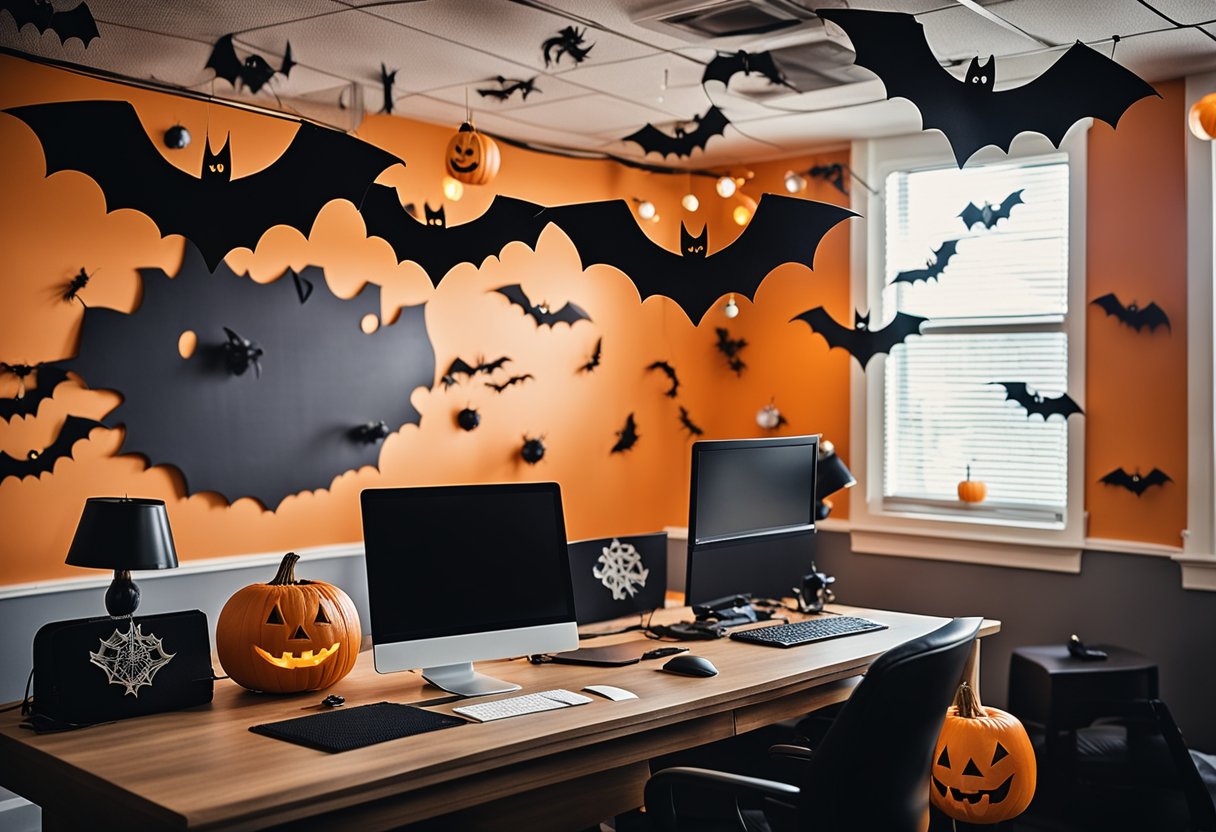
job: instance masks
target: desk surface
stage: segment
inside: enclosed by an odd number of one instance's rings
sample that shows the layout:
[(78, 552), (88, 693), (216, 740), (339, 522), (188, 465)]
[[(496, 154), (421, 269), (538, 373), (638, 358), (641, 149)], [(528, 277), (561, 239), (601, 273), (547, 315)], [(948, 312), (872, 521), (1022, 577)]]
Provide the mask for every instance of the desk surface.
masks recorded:
[[(468, 808), (457, 828), (478, 829), (477, 806), (501, 823), (506, 810), (528, 819), (525, 828), (573, 828), (639, 805), (649, 758), (738, 734), (846, 698), (860, 675), (881, 652), (946, 623), (942, 618), (834, 606), (835, 611), (862, 614), (889, 625), (891, 629), (784, 650), (730, 641), (684, 643), (719, 667), (718, 677), (681, 677), (659, 671), (664, 659), (614, 669), (552, 664), (533, 666), (522, 660), (478, 663), (484, 673), (521, 684), (523, 693), (562, 687), (576, 691), (588, 684), (612, 684), (635, 692), (639, 699), (615, 702), (597, 697), (587, 705), (411, 737), (338, 754), (328, 754), (250, 733), (249, 726), (317, 712), (323, 693), (277, 696), (250, 693), (227, 681), (218, 682), (211, 706), (117, 722), (74, 732), (39, 736), (20, 728), (16, 711), (0, 715), (0, 783), (44, 807), (44, 829), (75, 828), (201, 829), (329, 828), (387, 829)], [(327, 692), (344, 694), (348, 706), (383, 701), (415, 703), (443, 696), (415, 673), (377, 674), (367, 652), (350, 675)], [(632, 633), (595, 640), (586, 644), (637, 642), (639, 655), (658, 643)], [(660, 610), (655, 621), (675, 622), (687, 618), (688, 610)], [(1000, 622), (986, 621), (980, 635), (997, 633)], [(430, 706), (447, 714), (460, 701)], [(545, 811), (529, 815), (541, 803)]]

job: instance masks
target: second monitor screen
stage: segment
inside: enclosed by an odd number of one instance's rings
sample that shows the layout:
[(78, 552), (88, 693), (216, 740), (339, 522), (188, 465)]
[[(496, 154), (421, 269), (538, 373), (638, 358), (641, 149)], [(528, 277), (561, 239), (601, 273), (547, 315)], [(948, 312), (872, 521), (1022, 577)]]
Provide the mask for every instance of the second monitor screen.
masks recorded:
[(705, 451), (698, 454), (693, 525), (696, 543), (771, 531), (813, 527), (814, 513), (814, 478), (817, 444), (809, 442), (805, 444), (758, 447), (754, 445)]

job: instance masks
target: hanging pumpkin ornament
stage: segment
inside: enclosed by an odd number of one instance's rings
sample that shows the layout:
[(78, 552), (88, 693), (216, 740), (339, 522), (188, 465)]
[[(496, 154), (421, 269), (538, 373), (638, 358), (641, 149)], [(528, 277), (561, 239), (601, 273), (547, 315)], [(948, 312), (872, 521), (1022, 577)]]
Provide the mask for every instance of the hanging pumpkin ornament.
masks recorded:
[(274, 578), (268, 583), (250, 585), (239, 590), (227, 601), (220, 614), (216, 630), (217, 653), (225, 672), (238, 684), (252, 690), (281, 693), (317, 690), (331, 686), (348, 674), (355, 664), (362, 637), (358, 612), (350, 598), (338, 587), (320, 581), (298, 580), (293, 572), (299, 555), (288, 553), (284, 557)]
[(1211, 140), (1216, 139), (1216, 92), (1205, 95), (1191, 107), (1188, 117), (1188, 124), (1193, 135), (1202, 140)]
[(500, 163), (500, 152), (496, 143), (492, 138), (478, 132), (469, 120), (462, 124), (457, 133), (448, 144), (445, 156), (445, 166), (451, 177), (460, 182), (470, 185), (485, 185), (494, 179), (498, 172)]
[(993, 824), (1016, 817), (1026, 809), (1034, 796), (1037, 774), (1034, 750), (1025, 729), (1017, 718), (999, 709), (983, 706), (969, 684), (964, 682), (959, 688), (953, 705), (949, 709), (934, 752), (930, 796), (932, 804), (952, 819), (977, 824)]
[(464, 431), (471, 431), (475, 429), (479, 426), (481, 418), (480, 413), (475, 409), (471, 407), (467, 407), (458, 412), (456, 419), (458, 424)]
[(987, 487), (985, 483), (981, 481), (971, 479), (971, 474), (970, 465), (966, 465), (966, 480), (958, 483), (957, 489), (958, 497), (961, 501), (968, 503), (980, 503), (987, 497)]
[(541, 438), (530, 438), (525, 436), (525, 440), (520, 451), (520, 455), (526, 463), (533, 465), (539, 462), (544, 456), (546, 449)]

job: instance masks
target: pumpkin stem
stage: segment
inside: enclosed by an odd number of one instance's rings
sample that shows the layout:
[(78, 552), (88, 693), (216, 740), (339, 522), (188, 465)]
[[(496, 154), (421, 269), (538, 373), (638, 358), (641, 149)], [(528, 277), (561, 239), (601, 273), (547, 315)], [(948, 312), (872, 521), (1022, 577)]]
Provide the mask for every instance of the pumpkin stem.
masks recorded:
[(957, 710), (958, 716), (962, 718), (973, 718), (986, 717), (987, 713), (983, 707), (977, 694), (966, 681), (959, 686), (953, 703)]
[(969, 481), (971, 480), (971, 469), (969, 464), (967, 465), (966, 466), (966, 480)]
[(300, 558), (295, 552), (289, 552), (283, 558), (279, 566), (275, 576), (269, 583), (269, 585), (294, 585), (302, 583), (296, 579), (294, 571), (295, 565)]

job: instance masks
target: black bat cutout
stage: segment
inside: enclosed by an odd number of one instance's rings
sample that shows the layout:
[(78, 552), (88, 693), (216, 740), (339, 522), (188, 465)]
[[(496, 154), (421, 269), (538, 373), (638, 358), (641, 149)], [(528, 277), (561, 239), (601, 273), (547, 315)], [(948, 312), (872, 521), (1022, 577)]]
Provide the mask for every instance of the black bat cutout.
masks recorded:
[(480, 358), (476, 359), (477, 364), (469, 364), (459, 357), (453, 360), (445, 374), (441, 377), (441, 381), (446, 389), (457, 383), (456, 374), (463, 374), (467, 379), (478, 373), (491, 374), (513, 359), (503, 356), (491, 362), (485, 362)]
[(339, 131), (301, 122), (290, 145), (274, 163), (258, 172), (231, 180), (230, 140), (214, 155), (208, 141), (200, 178), (186, 173), (166, 161), (144, 130), (133, 106), (126, 101), (77, 101), (10, 108), (6, 112), (24, 121), (39, 137), (46, 157), (46, 176), (70, 169), (89, 175), (103, 191), (108, 213), (125, 207), (143, 212), (157, 225), (162, 235), (181, 234), (197, 246), (211, 272), (234, 247), (254, 248), (266, 230), (275, 225), (289, 225), (307, 236), (318, 212), (329, 201), (342, 198), (358, 205), (373, 180), (388, 167), (403, 163), (398, 157)]
[(810, 178), (821, 179), (828, 182), (843, 194), (848, 195), (848, 191), (845, 184), (846, 166), (839, 162), (828, 165), (813, 165), (808, 172)]
[(959, 215), (968, 230), (977, 224), (983, 224), (986, 229), (992, 229), (1000, 219), (1008, 219), (1013, 206), (1024, 203), (1021, 196), (1025, 189), (1018, 189), (1004, 199), (998, 207), (986, 202), (982, 208), (978, 207), (970, 201)]
[(656, 361), (646, 367), (647, 371), (661, 370), (668, 378), (671, 383), (671, 387), (663, 394), (671, 398), (675, 398), (680, 384), (676, 371), (672, 365), (665, 361)]
[(1037, 392), (1031, 392), (1027, 384), (1022, 382), (990, 382), (990, 384), (999, 385), (1005, 388), (1007, 401), (1013, 401), (1026, 409), (1028, 417), (1032, 415), (1042, 415), (1045, 421), (1053, 415), (1061, 415), (1065, 419), (1074, 414), (1083, 414), (1083, 410), (1066, 393), (1056, 397), (1045, 397)]
[(93, 39), (99, 37), (96, 22), (87, 4), (82, 2), (65, 11), (56, 11), (49, 0), (0, 0), (0, 8), (9, 11), (15, 22), (18, 31), (28, 24), (33, 24), (41, 35), (49, 30), (53, 31), (63, 45), (73, 38), (80, 39), (86, 50)]
[(741, 375), (746, 366), (739, 354), (749, 343), (744, 339), (732, 339), (728, 329), (719, 326), (715, 331), (717, 337), (716, 348), (726, 359), (728, 367), (738, 375)]
[(621, 431), (616, 432), (618, 439), (612, 448), (611, 453), (620, 453), (632, 449), (640, 437), (638, 433), (634, 414), (630, 413)]
[(891, 323), (881, 329), (873, 330), (869, 328), (869, 314), (863, 316), (856, 311), (854, 327), (843, 326), (833, 319), (822, 305), (796, 316), (790, 320), (801, 320), (828, 343), (829, 349), (840, 347), (849, 352), (859, 363), (864, 371), (874, 355), (889, 353), (893, 347), (905, 341), (909, 336), (920, 333), (920, 328), (928, 319), (901, 312), (897, 313)]
[(64, 290), (62, 297), (65, 302), (70, 302), (75, 299), (80, 303), (82, 307), (87, 308), (87, 305), (79, 294), (88, 284), (91, 279), (91, 275), (87, 273), (85, 268), (81, 267), (79, 273), (71, 278)]
[(551, 328), (558, 323), (565, 323), (572, 327), (577, 322), (583, 320), (591, 321), (590, 316), (580, 307), (573, 303), (568, 302), (558, 310), (552, 310), (547, 303), (533, 304), (519, 284), (512, 284), (492, 290), (505, 296), (511, 304), (521, 307), (527, 315), (532, 317), (538, 328), (543, 325)]
[(398, 70), (388, 71), (384, 63), (382, 61), (380, 71), (380, 77), (383, 95), (383, 103), (381, 113), (386, 114), (392, 114), (394, 107), (393, 88)]
[[(19, 388), (17, 396), (13, 398), (0, 398), (0, 417), (7, 421), (16, 416), (25, 416), (36, 414), (42, 402), (53, 397), (55, 389), (58, 385), (68, 380), (67, 372), (61, 367), (46, 362), (32, 365), (22, 364), (11, 364), (0, 362), (0, 370), (18, 376)], [(25, 381), (31, 374), (35, 374), (37, 385), (33, 390), (26, 387)]]
[(679, 126), (676, 127), (674, 136), (668, 134), (648, 123), (642, 128), (627, 136), (623, 137), (622, 141), (633, 142), (642, 147), (644, 154), (659, 153), (665, 158), (673, 153), (678, 157), (687, 157), (697, 148), (703, 149), (712, 137), (723, 134), (730, 122), (716, 106), (711, 106), (703, 116), (694, 116), (692, 120), (696, 122), (696, 128), (690, 132)]
[(586, 29), (581, 30), (573, 26), (566, 26), (555, 36), (547, 39), (541, 44), (546, 68), (552, 63), (559, 63), (564, 55), (569, 55), (573, 62), (577, 65), (586, 59), (595, 43), (584, 47)]
[[(107, 426), (126, 425), (124, 453), (143, 454), (151, 465), (175, 465), (182, 473), (187, 494), (213, 490), (229, 500), (251, 496), (272, 510), (288, 495), (329, 486), (340, 473), (378, 464), (381, 445), (351, 441), (351, 427), (381, 420), (395, 430), (405, 424), (418, 424), (422, 416), (409, 400), (414, 388), (430, 388), (435, 379), (435, 360), (421, 305), (403, 307), (396, 320), (366, 334), (359, 325), (365, 316), (381, 314), (380, 287), (368, 282), (356, 296), (344, 300), (333, 294), (317, 266), (300, 270), (317, 288), (306, 304), (298, 304), (294, 283), (285, 276), (264, 285), (222, 266), (212, 274), (195, 247), (187, 244), (181, 269), (174, 278), (157, 269), (141, 269), (142, 299), (132, 314), (93, 306), (84, 312), (78, 357), (64, 364), (92, 388), (118, 391), (123, 402), (102, 420)], [(241, 335), (254, 336), (267, 355), (260, 379), (234, 378), (225, 369), (222, 325)], [(196, 332), (199, 345), (185, 360), (177, 348), (183, 331)]]
[(1108, 316), (1113, 316), (1120, 322), (1140, 332), (1143, 327), (1147, 326), (1151, 334), (1159, 326), (1164, 325), (1172, 335), (1172, 330), (1167, 314), (1154, 302), (1150, 302), (1146, 307), (1139, 307), (1135, 302), (1125, 307), (1113, 292), (1095, 299), (1091, 303), (1098, 306), (1105, 311)]
[(795, 89), (784, 78), (769, 52), (750, 53), (740, 50), (734, 53), (720, 53), (707, 64), (701, 80), (703, 86), (711, 81), (719, 81), (728, 87), (731, 76), (739, 73), (764, 75), (772, 84)]
[(257, 54), (252, 54), (242, 60), (237, 56), (233, 43), (233, 34), (228, 34), (218, 39), (205, 66), (214, 70), (217, 78), (223, 78), (235, 87), (243, 85), (255, 94), (276, 74), (289, 75), (291, 69), (295, 64), (292, 55), (291, 44), (287, 42), (284, 56), (279, 69), (275, 70), (265, 58)]
[(1149, 488), (1153, 486), (1162, 486), (1168, 482), (1173, 482), (1172, 478), (1159, 469), (1154, 467), (1147, 475), (1141, 475), (1138, 468), (1134, 474), (1129, 474), (1121, 467), (1112, 471), (1100, 478), (1100, 483), (1124, 488), (1135, 494), (1138, 498)]
[(812, 268), (816, 249), (826, 232), (843, 220), (857, 215), (846, 209), (825, 203), (767, 193), (762, 195), (751, 221), (733, 243), (707, 257), (707, 231), (694, 237), (681, 225), (681, 253), (674, 253), (656, 244), (641, 230), (628, 203), (624, 199), (550, 207), (540, 213), (540, 220), (557, 224), (574, 243), (584, 269), (593, 264), (608, 264), (620, 270), (634, 282), (642, 301), (657, 294), (674, 300), (694, 324), (698, 324), (718, 299), (731, 292), (754, 300), (756, 290), (770, 272), (783, 263), (795, 262)]
[(502, 383), (498, 384), (486, 381), (485, 386), (493, 389), (495, 392), (500, 394), (509, 387), (535, 378), (531, 373), (512, 376)]
[(897, 283), (901, 282), (912, 283), (920, 281), (937, 280), (957, 251), (958, 240), (948, 240), (943, 242), (939, 248), (933, 252), (933, 259), (926, 261), (926, 268), (899, 272), (891, 283)]
[(598, 338), (593, 352), (590, 358), (577, 369), (579, 373), (585, 372), (590, 373), (600, 365), (602, 356), (602, 337)]
[(0, 483), (12, 475), (22, 479), (53, 471), (55, 463), (60, 459), (72, 456), (73, 447), (77, 441), (87, 438), (93, 428), (102, 427), (103, 423), (95, 420), (68, 415), (56, 439), (42, 451), (30, 451), (26, 459), (14, 458), (0, 450)]
[(948, 138), (959, 168), (980, 148), (993, 144), (1007, 153), (1014, 137), (1026, 130), (1044, 134), (1056, 148), (1074, 122), (1091, 115), (1115, 127), (1123, 113), (1138, 99), (1159, 94), (1138, 76), (1079, 41), (1037, 78), (1016, 88), (994, 91), (995, 61), (992, 57), (983, 65), (973, 58), (964, 80), (956, 77), (943, 67), (928, 45), (922, 24), (911, 14), (850, 9), (822, 9), (819, 16), (844, 28), (856, 52), (856, 64), (874, 72), (883, 82), (888, 98), (902, 97), (912, 102), (921, 113), (923, 129), (938, 129)]
[(689, 436), (700, 436), (704, 434), (704, 430), (691, 421), (688, 411), (684, 406), (679, 406), (679, 420), (683, 428), (688, 431)]
[(527, 80), (515, 79), (509, 79), (498, 75), (495, 80), (499, 85), (498, 89), (488, 88), (479, 88), (475, 91), (483, 97), (490, 97), (502, 102), (509, 100), (515, 92), (520, 92), (522, 99), (526, 101), (531, 92), (544, 93), (541, 89), (535, 86), (537, 76)]

